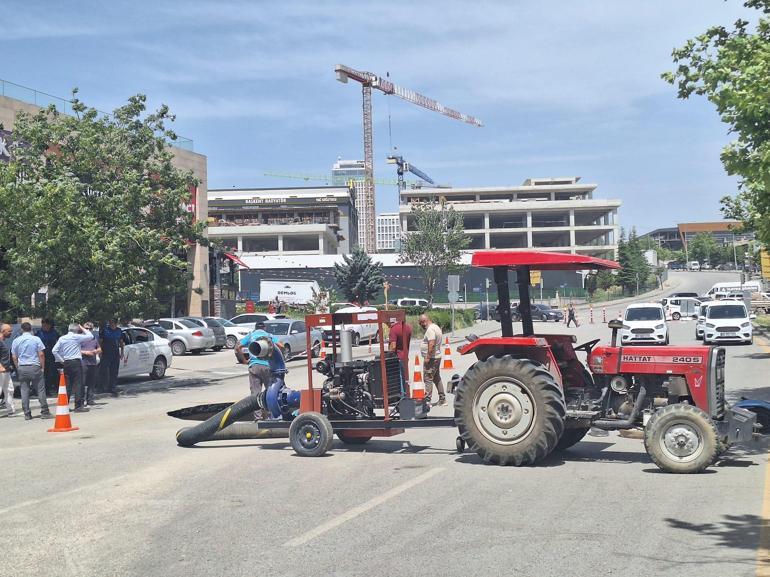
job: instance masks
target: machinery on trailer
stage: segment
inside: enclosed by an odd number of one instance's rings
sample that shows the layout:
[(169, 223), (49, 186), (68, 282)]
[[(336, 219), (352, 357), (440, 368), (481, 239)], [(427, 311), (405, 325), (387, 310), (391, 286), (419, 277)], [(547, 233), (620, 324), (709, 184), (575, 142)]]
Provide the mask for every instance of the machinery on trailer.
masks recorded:
[[(498, 290), (502, 337), (474, 339), (459, 350), (463, 354), (475, 354), (479, 360), (465, 373), (455, 392), (455, 416), (459, 430), (458, 449), (467, 445), (487, 461), (504, 465), (529, 465), (541, 461), (553, 451), (566, 449), (581, 440), (592, 427), (613, 431), (643, 426), (645, 447), (652, 460), (663, 470), (679, 473), (698, 473), (710, 465), (731, 443), (752, 439), (757, 415), (742, 408), (729, 407), (725, 401), (725, 352), (719, 347), (622, 347), (617, 344), (617, 330), (623, 327), (622, 321), (611, 321), (612, 345), (598, 347), (599, 338), (574, 347), (574, 335), (535, 335), (530, 310), (530, 270), (555, 270), (618, 269), (618, 263), (588, 256), (530, 251), (479, 251), (472, 256), (472, 266), (492, 268)], [(510, 309), (508, 273), (515, 270), (522, 315), (522, 334), (514, 337)], [(586, 352), (588, 369), (578, 358), (576, 352)]]
[[(585, 270), (618, 269), (618, 263), (588, 256), (534, 251), (479, 251), (472, 256), (472, 266), (492, 268), (498, 291), (501, 337), (473, 338), (459, 349), (462, 354), (476, 354), (477, 360), (455, 386), (454, 418), (428, 417), (429, 406), (422, 400), (412, 398), (397, 358), (384, 350), (383, 325), (405, 320), (403, 310), (307, 315), (306, 320), (308, 347), (313, 326), (333, 326), (332, 354), (314, 366), (308, 358), (307, 390), (295, 391), (286, 386), (280, 373), (266, 392), (231, 405), (194, 407), (171, 413), (184, 419), (198, 411), (208, 419), (200, 425), (178, 432), (177, 441), (185, 447), (204, 440), (224, 438), (224, 429), (258, 407), (269, 411), (274, 420), (242, 423), (233, 438), (288, 437), (298, 455), (321, 456), (330, 449), (335, 432), (344, 443), (361, 444), (374, 437), (388, 437), (416, 427), (458, 427), (457, 448), (461, 452), (468, 447), (490, 463), (518, 466), (536, 464), (555, 450), (564, 450), (579, 442), (592, 427), (614, 430), (644, 427), (644, 445), (652, 460), (664, 471), (693, 474), (707, 468), (731, 443), (752, 439), (757, 416), (752, 411), (725, 403), (725, 351), (719, 347), (618, 346), (617, 335), (623, 321), (611, 321), (612, 345), (598, 346), (599, 338), (576, 346), (574, 335), (534, 334), (529, 291), (531, 270)], [(372, 360), (353, 359), (352, 334), (336, 327), (374, 322), (378, 325), (379, 357)], [(509, 293), (509, 271), (515, 271), (519, 293), (522, 333), (514, 336)], [(251, 343), (251, 354), (267, 355), (268, 343)], [(313, 386), (313, 369), (325, 377), (321, 387)], [(586, 366), (576, 355), (586, 353)]]

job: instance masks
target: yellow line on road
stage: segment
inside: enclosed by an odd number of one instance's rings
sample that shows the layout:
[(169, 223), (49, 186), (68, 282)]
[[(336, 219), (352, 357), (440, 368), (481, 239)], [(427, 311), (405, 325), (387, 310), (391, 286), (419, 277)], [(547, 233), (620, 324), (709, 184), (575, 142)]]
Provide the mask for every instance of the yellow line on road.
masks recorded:
[[(766, 465), (763, 491), (762, 508), (760, 523), (759, 541), (757, 552), (757, 562), (756, 577), (770, 577), (770, 458), (768, 458)], [(766, 352), (770, 354), (770, 347), (766, 343), (754, 343)], [(766, 339), (761, 340), (766, 341)]]
[(425, 481), (444, 470), (441, 468), (433, 468), (418, 476), (397, 486), (390, 490), (332, 519), (301, 535), (284, 543), (284, 547), (295, 547), (303, 544), (323, 534), (380, 505), (392, 498)]

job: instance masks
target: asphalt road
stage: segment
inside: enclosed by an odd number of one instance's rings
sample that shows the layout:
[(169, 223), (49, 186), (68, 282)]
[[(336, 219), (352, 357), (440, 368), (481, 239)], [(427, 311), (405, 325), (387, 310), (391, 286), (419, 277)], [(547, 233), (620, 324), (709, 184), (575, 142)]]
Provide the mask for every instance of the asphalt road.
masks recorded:
[[(593, 437), (535, 467), (515, 469), (484, 465), (474, 454), (455, 453), (455, 429), (417, 430), (352, 449), (337, 443), (325, 458), (307, 459), (295, 456), (285, 440), (221, 442), (186, 450), (175, 445), (174, 434), (184, 423), (165, 416), (168, 410), (201, 403), (236, 400), (249, 390), (243, 371), (225, 359), (233, 353), (220, 353), (177, 363), (173, 378), (189, 378), (188, 385), (144, 391), (138, 382), (123, 384), (129, 394), (73, 418), (80, 431), (61, 434), (46, 434), (47, 421), (0, 418), (3, 464), (0, 473), (0, 540), (4, 545), (4, 567), (9, 575), (179, 576), (436, 575), (576, 576), (599, 575), (753, 576), (770, 574), (770, 544), (767, 442), (737, 447), (705, 474), (684, 477), (660, 473), (644, 452), (641, 441), (616, 435)], [(755, 346), (727, 347), (728, 394), (769, 398), (770, 346), (757, 339)], [(725, 277), (724, 273), (679, 273), (677, 290), (702, 290)], [(672, 344), (695, 344), (691, 322), (671, 323)], [(580, 342), (610, 335), (606, 326), (585, 324), (573, 331)], [(302, 384), (304, 372), (295, 368), (289, 375), (290, 384)], [(536, 323), (536, 329), (562, 332), (564, 325)], [(454, 357), (461, 373), (472, 359)], [(434, 414), (451, 416), (451, 407), (434, 409)], [(208, 384), (194, 375), (212, 373)]]

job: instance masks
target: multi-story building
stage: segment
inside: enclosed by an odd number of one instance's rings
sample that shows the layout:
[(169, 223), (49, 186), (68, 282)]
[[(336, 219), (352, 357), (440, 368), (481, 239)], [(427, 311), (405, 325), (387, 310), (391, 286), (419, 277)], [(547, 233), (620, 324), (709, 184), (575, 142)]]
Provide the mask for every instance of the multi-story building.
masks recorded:
[(713, 222), (681, 223), (674, 227), (659, 228), (638, 237), (647, 244), (647, 238), (651, 246), (658, 246), (674, 250), (687, 250), (687, 245), (693, 240), (696, 235), (704, 233), (709, 234), (717, 244), (722, 245), (735, 243), (742, 244), (754, 240), (755, 236), (754, 231), (740, 231), (741, 222), (732, 220), (725, 220)]
[(358, 235), (358, 222), (352, 189), (345, 187), (326, 187), (313, 187), (254, 189), (221, 189), (209, 190), (208, 198), (209, 210), (209, 237), (220, 241), (227, 249), (238, 251), (239, 255), (263, 254), (304, 254), (321, 255), (348, 254), (356, 246)]
[(335, 186), (351, 186), (354, 192), (356, 212), (359, 216), (357, 244), (362, 247), (366, 247), (363, 215), (369, 210), (369, 206), (364, 206), (367, 200), (364, 190), (365, 164), (363, 160), (345, 160), (339, 159), (334, 164), (332, 168), (332, 184)]
[(390, 252), (396, 252), (400, 249), (401, 230), (399, 213), (382, 213), (377, 216), (376, 225), (377, 253)]
[[(8, 145), (13, 139), (13, 129), (18, 112), (36, 114), (45, 106), (54, 105), (60, 113), (72, 114), (72, 106), (71, 101), (0, 79), (0, 124), (3, 128), (0, 132), (0, 162), (9, 160)], [(193, 277), (188, 283), (186, 299), (181, 294), (176, 300), (177, 312), (193, 315), (209, 315), (213, 311), (210, 289), (209, 253), (208, 247), (196, 244), (188, 250), (188, 265)], [(181, 137), (169, 143), (173, 157), (171, 162), (178, 168), (191, 171), (199, 182), (198, 188), (193, 191), (188, 210), (195, 215), (196, 220), (205, 222), (207, 218), (207, 157), (193, 151), (193, 140)]]
[(622, 201), (593, 198), (593, 194), (598, 185), (579, 183), (580, 177), (528, 179), (520, 186), (474, 188), (423, 188), (402, 190), (399, 212), (402, 230), (408, 232), (414, 229), (414, 220), (410, 215), (412, 204), (440, 198), (462, 216), (465, 230), (472, 240), (468, 250), (491, 249), (519, 249), (534, 248), (612, 258), (616, 255), (619, 227), (616, 215)]

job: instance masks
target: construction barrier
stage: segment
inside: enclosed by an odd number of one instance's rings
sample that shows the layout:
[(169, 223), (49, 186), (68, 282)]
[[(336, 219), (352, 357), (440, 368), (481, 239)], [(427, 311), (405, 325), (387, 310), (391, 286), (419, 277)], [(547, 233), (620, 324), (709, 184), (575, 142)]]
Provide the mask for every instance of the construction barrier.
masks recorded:
[(594, 324), (593, 306), (591, 304), (589, 307), (589, 324)]
[(423, 374), (419, 355), (415, 355), (415, 360), (413, 376), (411, 386), (412, 398), (417, 399), (424, 399), (425, 395), (425, 387), (423, 379)]
[(602, 321), (605, 325), (607, 322), (606, 311), (606, 307), (602, 307)]
[(54, 426), (47, 432), (66, 432), (78, 430), (80, 428), (72, 426), (69, 410), (69, 401), (66, 386), (66, 380), (63, 371), (60, 371), (60, 378), (59, 383), (57, 403)]
[(322, 340), (321, 347), (320, 355), (319, 356), (320, 360), (324, 360), (327, 356), (326, 351), (326, 344), (324, 340)]
[(442, 364), (442, 369), (453, 369), (455, 368), (453, 363), (449, 341), (448, 336), (445, 339), (445, 345)]

